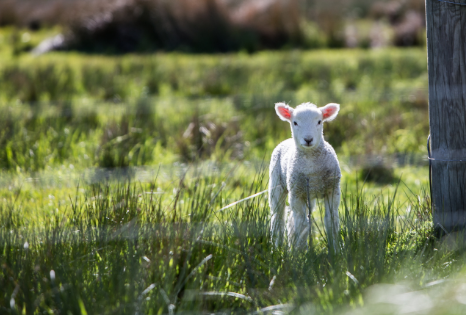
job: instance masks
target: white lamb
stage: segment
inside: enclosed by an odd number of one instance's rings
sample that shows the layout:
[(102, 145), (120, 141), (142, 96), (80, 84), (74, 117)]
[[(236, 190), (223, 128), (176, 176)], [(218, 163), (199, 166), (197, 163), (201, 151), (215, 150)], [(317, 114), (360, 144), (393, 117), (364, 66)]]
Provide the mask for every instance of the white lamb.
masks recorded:
[[(338, 159), (332, 146), (323, 139), (323, 122), (332, 120), (338, 115), (339, 105), (332, 103), (320, 108), (310, 103), (301, 104), (294, 109), (283, 103), (278, 103), (274, 106), (278, 116), (291, 124), (292, 138), (286, 140), (279, 144), (273, 151), (270, 164), (269, 191), (269, 202), (271, 210), (271, 225), (273, 241), (277, 246), (283, 244), (285, 226), (286, 226), (289, 243), (301, 248), (306, 247), (308, 237), (310, 230), (310, 223), (307, 210), (310, 205), (311, 212), (315, 207), (317, 198), (323, 198), (325, 205), (325, 225), (329, 241), (336, 245), (333, 241), (337, 239), (339, 232), (339, 221), (338, 208), (340, 201), (340, 182), (341, 174)], [(288, 193), (291, 212), (286, 219), (285, 213), (285, 200)]]

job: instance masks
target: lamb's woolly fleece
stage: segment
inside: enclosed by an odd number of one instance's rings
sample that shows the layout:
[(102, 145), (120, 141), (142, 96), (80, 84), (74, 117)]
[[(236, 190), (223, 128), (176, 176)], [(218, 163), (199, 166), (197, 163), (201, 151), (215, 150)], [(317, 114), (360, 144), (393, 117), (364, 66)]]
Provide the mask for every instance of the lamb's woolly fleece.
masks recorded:
[(308, 179), (311, 199), (319, 198), (323, 198), (328, 190), (335, 186), (335, 178), (339, 179), (341, 175), (339, 164), (336, 154), (332, 146), (328, 142), (323, 141), (320, 147), (311, 152), (307, 153), (296, 150), (296, 145), (293, 139), (290, 138), (280, 143), (273, 152), (270, 164), (271, 170), (278, 169), (280, 172), (272, 172), (273, 175), (279, 175), (275, 180), (289, 191), (293, 189), (295, 193), (304, 198), (307, 198)]
[[(311, 203), (311, 209), (315, 207), (317, 198), (324, 198), (326, 211), (325, 222), (327, 233), (336, 237), (339, 230), (338, 207), (340, 200), (340, 182), (341, 174), (337, 156), (331, 145), (324, 140), (321, 125), (317, 137), (315, 146), (311, 148), (300, 148), (298, 136), (294, 134), (295, 139), (291, 138), (282, 142), (274, 149), (270, 163), (269, 196), (272, 218), (272, 235), (277, 246), (283, 242), (283, 235), (286, 228), (289, 241), (293, 244), (303, 247), (307, 242), (307, 238), (310, 228), (308, 216), (308, 195)], [(318, 114), (320, 110), (325, 112), (325, 108), (318, 109), (314, 104), (306, 103), (297, 107), (294, 112), (312, 111), (312, 113), (306, 113), (307, 117), (313, 117)], [(285, 199), (288, 192), (291, 212), (286, 216), (285, 209)], [(288, 120), (292, 124), (293, 116)]]

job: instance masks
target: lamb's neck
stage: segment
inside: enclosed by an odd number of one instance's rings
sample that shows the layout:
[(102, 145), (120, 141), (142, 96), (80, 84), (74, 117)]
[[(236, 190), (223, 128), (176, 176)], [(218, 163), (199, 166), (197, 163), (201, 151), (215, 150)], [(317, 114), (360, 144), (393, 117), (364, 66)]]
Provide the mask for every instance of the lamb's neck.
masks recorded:
[(325, 146), (324, 143), (323, 139), (318, 146), (314, 147), (312, 147), (306, 150), (302, 149), (298, 149), (298, 155), (306, 159), (311, 159), (313, 160), (319, 157), (323, 154)]

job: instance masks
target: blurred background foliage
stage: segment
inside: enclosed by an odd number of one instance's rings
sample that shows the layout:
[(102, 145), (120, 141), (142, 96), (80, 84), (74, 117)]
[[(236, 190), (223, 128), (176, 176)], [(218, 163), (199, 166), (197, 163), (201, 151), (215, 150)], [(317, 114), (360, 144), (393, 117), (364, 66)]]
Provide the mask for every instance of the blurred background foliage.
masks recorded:
[[(278, 142), (289, 137), (289, 128), (276, 117), (272, 107), (275, 102), (284, 101), (294, 106), (309, 101), (321, 106), (329, 102), (342, 103), (342, 108), (337, 121), (326, 125), (325, 137), (335, 148), (340, 157), (366, 165), (361, 171), (361, 177), (383, 183), (386, 174), (393, 174), (393, 165), (387, 165), (380, 156), (397, 159), (413, 156), (419, 161), (424, 149), (424, 138), (428, 134), (427, 81), (423, 1), (417, 0), (392, 1), (342, 0), (329, 2), (318, 0), (265, 0), (257, 1), (235, 0), (156, 0), (84, 1), (67, 0), (21, 1), (1, 0), (0, 5), (0, 121), (4, 127), (0, 134), (0, 167), (7, 172), (28, 172), (69, 165), (79, 169), (94, 167), (114, 168), (208, 160), (223, 161), (266, 160)], [(419, 46), (401, 49), (393, 46)], [(380, 168), (380, 176), (373, 173)], [(374, 161), (364, 162), (365, 157)]]
[[(97, 0), (45, 0), (41, 1), (27, 0), (2, 0), (0, 4), (0, 26), (14, 26), (36, 31), (46, 27), (61, 26), (62, 34), (43, 42), (36, 52), (43, 52), (54, 49), (77, 50), (89, 52), (114, 53), (155, 51), (222, 52), (243, 50), (248, 52), (289, 47), (318, 48), (408, 46), (419, 46), (425, 43), (425, 27), (424, 0), (392, 0), (388, 1), (350, 0), (325, 1), (319, 0), (170, 0), (121, 0), (117, 1)], [(28, 46), (23, 49), (30, 49), (34, 47)]]
[(424, 152), (424, 137), (428, 132), (427, 79), (425, 53), (419, 49), (395, 49), (368, 51), (356, 50), (335, 50), (261, 52), (251, 56), (241, 53), (222, 55), (191, 55), (174, 53), (149, 55), (106, 56), (53, 53), (36, 58), (26, 55), (0, 64), (0, 98), (2, 130), (0, 134), (0, 167), (12, 170), (39, 170), (51, 165), (71, 164), (84, 166), (119, 167), (195, 161), (201, 159), (226, 160), (267, 159), (276, 144), (290, 136), (289, 126), (277, 118), (272, 106), (277, 101), (287, 101), (293, 106), (309, 100), (321, 106), (331, 101), (343, 104), (337, 121), (325, 125), (325, 137), (343, 157), (405, 154), (420, 154)]

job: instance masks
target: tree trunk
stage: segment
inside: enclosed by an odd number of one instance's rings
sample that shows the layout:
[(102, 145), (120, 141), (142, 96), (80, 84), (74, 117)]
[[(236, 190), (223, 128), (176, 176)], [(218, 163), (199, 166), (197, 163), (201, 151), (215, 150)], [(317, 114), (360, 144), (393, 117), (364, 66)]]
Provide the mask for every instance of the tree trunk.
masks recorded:
[(437, 229), (449, 232), (464, 228), (466, 221), (466, 0), (447, 0), (458, 4), (448, 3), (436, 0), (426, 0), (426, 14), (428, 61), (429, 96), (429, 115), (431, 139), (432, 169), (432, 199), (434, 224)]

